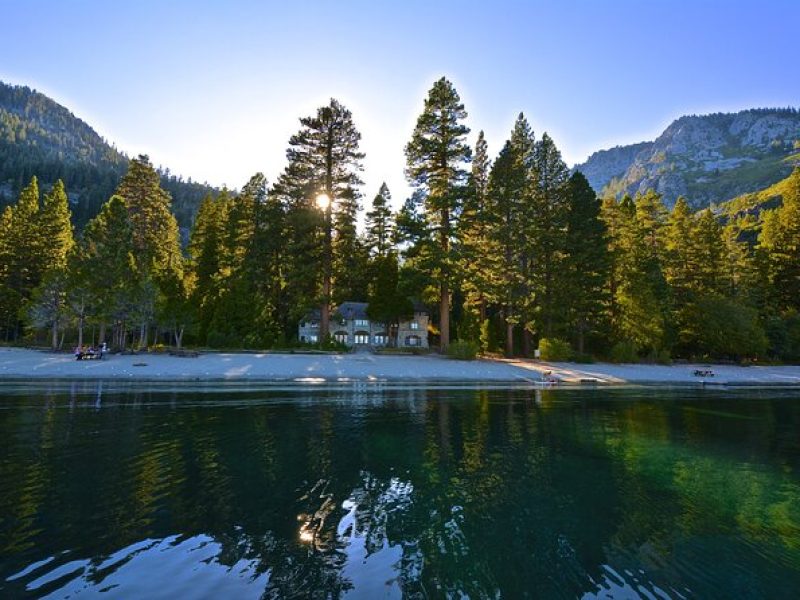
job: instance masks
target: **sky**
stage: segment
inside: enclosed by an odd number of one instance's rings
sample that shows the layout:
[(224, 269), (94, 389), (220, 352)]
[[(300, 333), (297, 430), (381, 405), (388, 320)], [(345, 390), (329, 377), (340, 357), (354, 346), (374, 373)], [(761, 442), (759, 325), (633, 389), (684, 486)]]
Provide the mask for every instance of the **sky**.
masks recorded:
[(239, 189), (258, 170), (273, 182), (285, 166), (286, 143), (299, 127), (298, 118), (312, 114), (334, 96), (351, 110), (366, 154), (363, 192), (367, 203), (386, 180), (397, 207), (410, 192), (404, 173), (404, 151), (429, 88), (443, 74), (454, 83), (467, 109), (471, 144), (483, 129), (492, 154), (500, 149), (520, 111), (526, 115), (538, 137), (547, 130), (571, 166), (601, 148), (653, 139), (677, 116), (757, 107), (800, 106), (800, 0), (688, 0), (416, 1), (170, 1), (150, 2), (0, 0), (4, 34), (0, 38), (0, 81), (31, 86), (63, 104), (127, 154), (149, 153), (153, 163), (195, 180)]

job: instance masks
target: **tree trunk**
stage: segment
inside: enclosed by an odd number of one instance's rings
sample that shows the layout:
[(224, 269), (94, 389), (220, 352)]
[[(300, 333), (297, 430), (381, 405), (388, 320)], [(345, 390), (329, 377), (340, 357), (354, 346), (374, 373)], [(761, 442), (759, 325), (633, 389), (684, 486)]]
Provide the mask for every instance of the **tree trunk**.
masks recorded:
[(506, 322), (506, 346), (505, 353), (507, 357), (513, 356), (514, 338), (514, 324), (508, 320), (510, 319), (507, 314), (505, 318)]
[(585, 339), (584, 330), (584, 323), (579, 323), (577, 328), (578, 330), (578, 341), (577, 345), (579, 354), (584, 354), (584, 337)]
[(531, 338), (531, 334), (529, 330), (523, 328), (523, 354), (526, 358), (530, 356)]
[(440, 312), (440, 350), (443, 354), (449, 345), (449, 288), (447, 282), (442, 282), (441, 287)]
[(51, 342), (52, 350), (58, 350), (58, 321), (54, 320), (52, 325), (52, 329), (51, 331), (52, 335)]
[(146, 322), (142, 322), (140, 328), (140, 334), (138, 346), (139, 351), (147, 348), (148, 328)]
[(175, 335), (176, 346), (179, 351), (182, 347), (182, 339), (184, 332), (184, 327), (176, 328)]
[(78, 319), (78, 345), (79, 347), (83, 345), (83, 337), (84, 321), (84, 317), (82, 312)]
[(106, 330), (106, 324), (103, 320), (100, 325), (99, 338), (99, 344), (101, 344), (105, 342)]

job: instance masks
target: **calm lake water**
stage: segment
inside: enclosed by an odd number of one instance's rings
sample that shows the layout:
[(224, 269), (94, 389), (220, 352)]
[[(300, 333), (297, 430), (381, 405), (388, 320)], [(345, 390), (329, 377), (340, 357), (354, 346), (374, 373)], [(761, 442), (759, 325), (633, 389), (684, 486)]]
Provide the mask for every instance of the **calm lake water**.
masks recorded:
[(245, 386), (125, 387), (118, 384), (0, 384), (0, 598), (290, 598), (294, 597), (647, 598), (797, 598), (800, 593), (800, 392), (669, 390), (530, 390), (356, 387), (281, 390)]

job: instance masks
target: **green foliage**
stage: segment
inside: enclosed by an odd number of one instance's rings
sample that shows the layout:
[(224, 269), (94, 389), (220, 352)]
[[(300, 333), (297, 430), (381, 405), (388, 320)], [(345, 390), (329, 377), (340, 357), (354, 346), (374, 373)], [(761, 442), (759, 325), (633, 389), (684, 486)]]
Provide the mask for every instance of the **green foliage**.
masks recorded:
[[(545, 360), (590, 360), (590, 353), (611, 353), (615, 360), (669, 361), (670, 356), (761, 357), (767, 352), (786, 361), (800, 358), (800, 254), (800, 169), (780, 184), (780, 201), (772, 211), (741, 215), (692, 212), (689, 201), (679, 200), (669, 213), (656, 192), (600, 202), (581, 172), (570, 175), (553, 140), (545, 133), (537, 142), (525, 117), (520, 115), (495, 161), (491, 161), (483, 133), (478, 136), (471, 172), (464, 107), (451, 83), (441, 78), (431, 89), (406, 150), (407, 174), (416, 191), (393, 216), (388, 188), (382, 185), (367, 215), (365, 236), (356, 231), (361, 181), (360, 137), (349, 111), (334, 99), (301, 122), (301, 128), (289, 141), (287, 168), (272, 188), (259, 172), (238, 191), (207, 195), (199, 206), (184, 257), (170, 187), (145, 156), (124, 162), (128, 169), (110, 198), (75, 241), (65, 185), (45, 185), (42, 199), (36, 177), (20, 191), (17, 202), (0, 213), (0, 323), (5, 339), (20, 339), (24, 323), (34, 330), (48, 328), (54, 348), (74, 328), (80, 341), (87, 323), (120, 347), (137, 340), (140, 346), (153, 342), (182, 344), (185, 333), (189, 341), (221, 348), (276, 348), (295, 337), (298, 319), (325, 300), (322, 281), (331, 280), (330, 301), (369, 300), (369, 319), (387, 324), (390, 331), (414, 311), (409, 298), (440, 306), (430, 328), (447, 348), (451, 318), (455, 337), (450, 354), (461, 357), (496, 350), (504, 335), (506, 354), (529, 353), (531, 340), (538, 338)], [(314, 198), (325, 191), (334, 202), (321, 210)], [(344, 347), (328, 338), (314, 348), (338, 350)], [(27, 139), (32, 131), (17, 128), (15, 134)]]
[(462, 204), (463, 190), (467, 175), (464, 167), (471, 157), (471, 150), (464, 139), (470, 130), (463, 122), (467, 114), (457, 92), (451, 82), (443, 77), (434, 83), (426, 99), (423, 113), (419, 116), (410, 141), (405, 148), (407, 163), (406, 173), (411, 184), (423, 194), (432, 243), (428, 245), (431, 272), (440, 289), (440, 337), (442, 350), (449, 344), (449, 312), (450, 290), (457, 260), (454, 244), (457, 229), (456, 218)]
[(707, 296), (701, 298), (691, 307), (686, 328), (681, 334), (687, 347), (694, 348), (699, 355), (717, 358), (728, 358), (761, 357), (765, 355), (768, 345), (768, 340), (763, 328), (760, 324), (757, 311), (722, 296)]
[(583, 355), (586, 337), (603, 332), (606, 328), (606, 312), (609, 296), (607, 286), (611, 265), (611, 259), (608, 247), (607, 227), (601, 216), (601, 204), (585, 177), (577, 171), (570, 178), (567, 190), (567, 201), (566, 234), (564, 244), (563, 286), (560, 292), (566, 330), (573, 333), (578, 354)]
[[(370, 319), (387, 325), (391, 331), (396, 333), (399, 321), (413, 316), (413, 304), (399, 292), (398, 286), (399, 280), (399, 269), (397, 257), (394, 253), (389, 253), (383, 256), (378, 255), (373, 261), (372, 266), (374, 274), (370, 288), (369, 301), (367, 312)], [(393, 335), (390, 344), (396, 347), (397, 341)]]
[(542, 360), (560, 362), (567, 361), (572, 358), (573, 353), (569, 342), (559, 338), (540, 338), (539, 345), (540, 357)]
[(611, 350), (611, 361), (617, 363), (633, 363), (638, 362), (639, 357), (636, 343), (630, 340), (623, 340), (615, 343)]
[(450, 343), (447, 348), (447, 356), (454, 359), (470, 361), (476, 359), (479, 349), (478, 345), (474, 342), (461, 340), (457, 340)]
[(484, 353), (494, 350), (497, 344), (495, 339), (491, 321), (488, 319), (484, 319), (480, 325), (480, 335), (479, 339), (480, 345), (480, 351)]
[[(33, 176), (38, 176), (42, 189), (47, 189), (60, 180), (79, 201), (73, 205), (73, 221), (81, 230), (87, 222), (98, 214), (103, 203), (113, 194), (128, 166), (128, 158), (106, 142), (87, 124), (73, 115), (69, 110), (40, 93), (23, 86), (11, 86), (0, 82), (0, 205), (12, 203), (12, 197), (4, 197), (5, 188), (17, 194)], [(166, 171), (159, 172), (161, 184), (172, 195), (174, 202), (173, 209), (182, 227), (189, 228), (201, 199), (213, 189), (209, 186), (177, 177)]]
[(766, 327), (767, 336), (769, 341), (769, 354), (783, 361), (792, 362), (800, 362), (800, 315), (795, 311), (790, 311), (786, 313), (778, 316), (774, 316), (767, 320)]
[(800, 245), (800, 167), (795, 169), (786, 183), (782, 206), (778, 209), (768, 212), (764, 218), (764, 223), (758, 243), (768, 254), (768, 275), (771, 286), (771, 299), (773, 306), (780, 311), (800, 309)]
[(366, 236), (365, 243), (368, 250), (380, 257), (385, 256), (392, 248), (393, 229), (394, 225), (391, 209), (391, 195), (387, 186), (384, 181), (372, 202), (372, 209), (366, 213)]

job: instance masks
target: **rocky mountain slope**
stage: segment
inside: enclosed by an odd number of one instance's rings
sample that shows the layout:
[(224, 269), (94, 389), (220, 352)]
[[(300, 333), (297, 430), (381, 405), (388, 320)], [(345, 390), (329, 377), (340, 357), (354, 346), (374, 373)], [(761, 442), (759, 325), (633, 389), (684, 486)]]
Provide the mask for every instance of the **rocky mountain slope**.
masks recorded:
[[(110, 197), (127, 168), (128, 158), (98, 135), (91, 127), (64, 107), (48, 97), (27, 87), (10, 85), (0, 82), (0, 205), (14, 202), (20, 189), (35, 175), (44, 189), (60, 178), (64, 181), (69, 195), (76, 224), (81, 226), (99, 212), (100, 206)], [(202, 198), (214, 188), (174, 176), (165, 171), (162, 175), (162, 186), (173, 195), (173, 208), (184, 231), (190, 224)]]
[(685, 116), (675, 120), (654, 142), (647, 142), (595, 152), (586, 162), (575, 167), (583, 172), (598, 193), (620, 196), (654, 189), (663, 195), (666, 203), (671, 206), (679, 196), (684, 196), (694, 208), (699, 208), (768, 187), (789, 175), (794, 165), (800, 164), (800, 111), (789, 109), (754, 109), (728, 114), (719, 113), (701, 116)]

